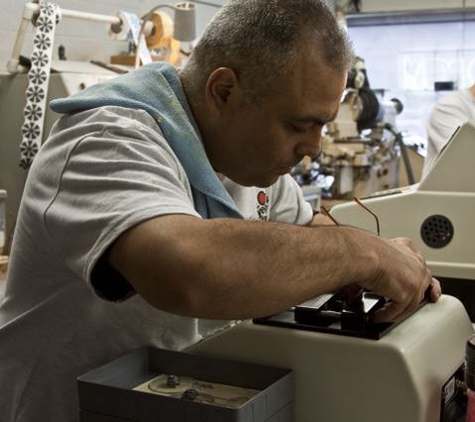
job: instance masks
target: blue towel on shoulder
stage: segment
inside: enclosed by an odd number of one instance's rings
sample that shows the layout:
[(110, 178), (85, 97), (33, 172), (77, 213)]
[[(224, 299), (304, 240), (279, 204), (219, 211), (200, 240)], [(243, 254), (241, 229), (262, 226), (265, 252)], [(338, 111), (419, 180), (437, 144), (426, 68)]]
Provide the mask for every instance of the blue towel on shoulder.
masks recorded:
[(117, 106), (136, 109), (141, 109), (149, 113), (161, 128), (164, 136), (186, 171), (192, 188), (195, 208), (203, 218), (216, 218), (221, 217), (242, 218), (234, 202), (215, 173), (207, 157), (199, 136), (199, 132), (189, 107), (176, 68), (170, 64), (163, 62), (155, 62), (142, 67), (137, 70), (101, 83), (96, 84), (85, 90), (66, 98), (51, 101), (50, 106), (53, 111), (64, 114), (70, 114), (90, 109), (106, 106)]

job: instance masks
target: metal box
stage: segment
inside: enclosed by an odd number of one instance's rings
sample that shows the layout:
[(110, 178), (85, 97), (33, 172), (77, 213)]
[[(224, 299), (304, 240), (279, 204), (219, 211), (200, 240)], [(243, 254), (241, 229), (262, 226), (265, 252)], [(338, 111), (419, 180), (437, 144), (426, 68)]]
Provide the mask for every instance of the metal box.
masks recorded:
[[(155, 421), (182, 422), (293, 422), (293, 375), (292, 370), (202, 356), (189, 353), (164, 350), (145, 346), (92, 371), (78, 378), (80, 422), (117, 422), (121, 421), (150, 422)], [(198, 402), (185, 397), (171, 397), (137, 390), (137, 388), (163, 374), (169, 374), (201, 380), (210, 383), (223, 384), (260, 391), (250, 399), (237, 407), (228, 407), (212, 403)]]

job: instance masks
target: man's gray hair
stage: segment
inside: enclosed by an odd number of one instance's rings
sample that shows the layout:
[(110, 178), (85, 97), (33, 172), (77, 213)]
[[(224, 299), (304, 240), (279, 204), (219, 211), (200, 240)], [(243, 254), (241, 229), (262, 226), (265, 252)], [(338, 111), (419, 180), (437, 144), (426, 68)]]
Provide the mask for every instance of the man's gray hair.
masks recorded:
[(191, 54), (182, 72), (188, 84), (195, 89), (203, 89), (211, 72), (220, 67), (228, 67), (234, 70), (243, 86), (249, 101), (256, 102), (270, 92), (276, 78), (288, 75), (292, 69), (298, 54), (314, 53), (307, 49), (312, 47), (324, 64), (338, 71), (344, 71), (350, 69), (353, 59), (353, 48), (346, 31), (339, 26), (335, 16), (324, 1), (314, 0), (230, 0), (212, 19)]

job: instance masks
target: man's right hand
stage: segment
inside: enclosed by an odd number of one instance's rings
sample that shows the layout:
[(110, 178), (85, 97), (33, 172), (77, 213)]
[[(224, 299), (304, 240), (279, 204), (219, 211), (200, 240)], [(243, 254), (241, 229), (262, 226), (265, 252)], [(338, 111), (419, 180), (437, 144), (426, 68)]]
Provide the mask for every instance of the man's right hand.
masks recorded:
[(375, 313), (375, 322), (393, 321), (403, 318), (414, 311), (425, 297), (427, 289), (430, 289), (430, 300), (437, 301), (441, 294), (441, 289), (439, 281), (433, 277), (427, 266), (424, 258), (415, 248), (411, 240), (407, 238), (381, 239), (381, 246), (378, 250), (378, 259), (374, 274), (364, 282), (360, 283), (362, 287), (369, 289), (375, 293), (389, 298), (387, 305)]

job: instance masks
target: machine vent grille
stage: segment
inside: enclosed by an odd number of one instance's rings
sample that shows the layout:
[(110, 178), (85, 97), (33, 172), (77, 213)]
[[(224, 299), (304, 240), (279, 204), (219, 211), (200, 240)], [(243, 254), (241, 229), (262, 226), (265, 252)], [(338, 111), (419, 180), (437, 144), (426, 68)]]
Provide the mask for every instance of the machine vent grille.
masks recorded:
[(421, 237), (425, 244), (430, 247), (435, 248), (441, 248), (445, 246), (450, 242), (452, 238), (454, 233), (454, 229), (452, 224), (450, 220), (446, 217), (442, 215), (433, 215), (426, 218), (422, 224), (420, 232), (421, 232)]

